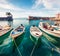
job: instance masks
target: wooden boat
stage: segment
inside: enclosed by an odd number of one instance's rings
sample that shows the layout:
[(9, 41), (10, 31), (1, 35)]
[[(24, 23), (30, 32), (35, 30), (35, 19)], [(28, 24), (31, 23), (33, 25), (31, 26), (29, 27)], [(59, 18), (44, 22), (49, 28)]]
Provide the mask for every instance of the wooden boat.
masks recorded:
[(60, 30), (60, 26), (52, 25), (52, 27), (56, 28), (56, 29)]
[[(56, 37), (60, 38), (60, 30), (55, 30), (54, 27), (50, 27), (52, 26), (45, 24), (47, 23), (40, 22), (39, 27), (41, 30), (50, 35)], [(45, 27), (45, 25), (46, 25), (46, 26)]]
[(24, 33), (25, 31), (25, 27), (21, 25), (21, 26), (18, 27), (11, 32), (10, 36), (14, 39), (18, 37)]
[(0, 26), (0, 41), (3, 41), (1, 40), (7, 38), (10, 34), (11, 30), (12, 32), (12, 27), (8, 25), (4, 26)]
[(53, 25), (50, 25), (56, 29), (60, 30), (60, 24), (59, 24), (55, 22), (54, 23)]
[[(55, 44), (60, 42), (60, 30), (58, 28), (57, 30), (53, 27), (47, 23), (40, 22), (39, 25), (39, 27), (42, 31), (43, 32), (47, 34), (47, 35), (51, 37), (51, 39), (54, 39), (55, 40)], [(48, 37), (47, 36), (47, 38), (48, 38)], [(50, 41), (50, 40), (49, 39), (49, 41)]]
[(30, 33), (33, 40), (36, 41), (42, 36), (42, 33), (39, 28), (35, 26), (31, 26), (30, 29)]
[(25, 29), (25, 28), (21, 23), (21, 26), (19, 26), (11, 32), (10, 36), (13, 40), (14, 44), (14, 49), (17, 48), (17, 47), (21, 42), (23, 40)]

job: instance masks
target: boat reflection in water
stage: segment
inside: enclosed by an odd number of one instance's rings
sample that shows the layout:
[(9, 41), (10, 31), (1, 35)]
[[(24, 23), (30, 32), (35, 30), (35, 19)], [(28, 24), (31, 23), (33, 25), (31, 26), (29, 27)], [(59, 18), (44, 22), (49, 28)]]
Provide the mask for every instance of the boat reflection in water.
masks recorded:
[(10, 35), (11, 37), (14, 41), (14, 49), (16, 47), (17, 48), (23, 39), (25, 30), (25, 28), (22, 23), (21, 25), (17, 27), (17, 28), (12, 31)]
[(47, 39), (54, 44), (59, 47), (60, 45), (60, 30), (58, 28), (57, 30), (47, 23), (40, 22), (39, 27), (42, 31)]
[(14, 46), (12, 38), (10, 37), (6, 38), (0, 45), (0, 55), (4, 55), (5, 56), (11, 54), (13, 50), (13, 44)]
[(2, 40), (4, 40), (9, 37), (10, 33), (12, 30), (13, 21), (0, 21), (0, 27), (1, 25), (0, 29), (1, 27), (0, 32), (0, 43), (4, 41)]
[(34, 25), (30, 27), (30, 36), (31, 34), (30, 39), (35, 43), (36, 43), (37, 46), (41, 44), (41, 41), (42, 33), (39, 28)]
[(58, 37), (58, 39), (54, 37), (52, 37), (43, 32), (43, 34), (46, 38), (48, 40), (52, 43), (58, 47), (60, 47), (60, 39)]
[[(7, 35), (2, 37), (0, 36), (1, 37), (0, 40), (0, 55), (2, 56), (3, 55), (7, 55), (12, 53), (13, 49), (13, 44), (14, 46), (12, 38), (9, 36), (11, 31), (8, 31), (10, 32), (3, 35)], [(9, 25), (12, 27), (13, 23), (13, 21), (0, 21), (0, 25), (2, 26)], [(5, 37), (5, 38), (4, 39), (4, 37)]]

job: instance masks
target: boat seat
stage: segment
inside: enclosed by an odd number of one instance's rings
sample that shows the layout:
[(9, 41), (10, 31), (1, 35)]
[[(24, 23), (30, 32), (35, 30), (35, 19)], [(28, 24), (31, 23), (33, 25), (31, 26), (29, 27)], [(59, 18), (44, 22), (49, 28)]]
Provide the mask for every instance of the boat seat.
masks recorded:
[(32, 31), (41, 32), (39, 30), (35, 29), (31, 29), (31, 33)]
[(23, 30), (23, 28), (21, 28), (16, 30), (19, 32), (22, 32)]
[(48, 28), (46, 24), (47, 23), (43, 23), (43, 28), (48, 29)]
[(13, 31), (12, 34), (14, 35), (15, 34), (19, 34), (19, 32), (15, 31)]
[(39, 35), (37, 32), (36, 35)]

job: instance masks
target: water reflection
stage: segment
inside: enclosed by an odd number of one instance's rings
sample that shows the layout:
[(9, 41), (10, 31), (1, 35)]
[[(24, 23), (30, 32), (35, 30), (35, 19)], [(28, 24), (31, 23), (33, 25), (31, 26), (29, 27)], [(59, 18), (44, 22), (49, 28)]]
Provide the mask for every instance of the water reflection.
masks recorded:
[[(0, 25), (2, 26), (9, 25), (12, 27), (13, 27), (13, 21), (0, 21)], [(6, 36), (9, 36), (11, 31), (11, 30), (7, 33), (9, 34), (5, 34), (3, 37), (3, 34), (1, 38), (0, 36), (0, 43), (1, 45), (3, 41), (7, 38), (9, 38)]]
[[(16, 43), (18, 46), (17, 46), (22, 55), (24, 56), (30, 56), (31, 53), (33, 48), (35, 44), (30, 38), (30, 27), (31, 25), (35, 25), (38, 26), (38, 24), (39, 24), (40, 20), (31, 20), (31, 21), (25, 19), (24, 20), (17, 19), (12, 21), (4, 21), (2, 22), (2, 21), (0, 21), (0, 24), (4, 25), (7, 24), (13, 26), (13, 28), (15, 28), (21, 24), (23, 24), (25, 26), (25, 34), (22, 36), (22, 38), (20, 39), (21, 36), (19, 36), (19, 38), (16, 39), (15, 41), (16, 41)], [(60, 54), (58, 52), (52, 51), (52, 46), (53, 46), (54, 49), (54, 46), (50, 44), (50, 42), (47, 40), (48, 37), (46, 39), (46, 36), (43, 36), (41, 37), (41, 41), (42, 42), (41, 45), (39, 44), (39, 47), (36, 47), (35, 50), (34, 49), (33, 56), (59, 56)], [(7, 55), (10, 56), (9, 54), (11, 53), (11, 56), (20, 56), (20, 55), (15, 45), (13, 46), (14, 42), (13, 42), (11, 37), (6, 38), (2, 43), (2, 44), (0, 44), (0, 52), (2, 56), (3, 54), (6, 54), (3, 56)], [(46, 21), (44, 21), (45, 23)], [(12, 52), (12, 50), (14, 51)], [(48, 22), (50, 22), (48, 21)], [(20, 41), (20, 40), (22, 40)], [(54, 41), (52, 40), (54, 42)], [(41, 20), (42, 21), (42, 20)], [(14, 49), (14, 50), (13, 50)]]
[(16, 19), (14, 20), (13, 21), (13, 27), (15, 28), (19, 26), (21, 25), (19, 24), (24, 24), (22, 25), (27, 26), (29, 23), (29, 21), (25, 19), (26, 20), (21, 19), (23, 20)]
[[(11, 33), (8, 33), (8, 34), (1, 37), (0, 38), (0, 56), (6, 56), (12, 53), (13, 49), (13, 44), (14, 46), (12, 38), (10, 37), (11, 36), (5, 37)], [(13, 26), (13, 21), (0, 21), (0, 25), (2, 26), (9, 25)]]
[(55, 45), (60, 48), (60, 38), (52, 37), (48, 35), (45, 33), (43, 33), (43, 34), (47, 40), (54, 44)]
[(13, 21), (0, 21), (0, 25), (5, 26), (5, 25), (9, 25), (13, 26)]
[(12, 25), (10, 26), (13, 27), (13, 21), (8, 21), (8, 25)]
[(11, 54), (13, 50), (13, 44), (14, 46), (12, 38), (10, 37), (6, 39), (5, 39), (1, 45), (0, 43), (0, 55), (5, 55), (3, 56)]

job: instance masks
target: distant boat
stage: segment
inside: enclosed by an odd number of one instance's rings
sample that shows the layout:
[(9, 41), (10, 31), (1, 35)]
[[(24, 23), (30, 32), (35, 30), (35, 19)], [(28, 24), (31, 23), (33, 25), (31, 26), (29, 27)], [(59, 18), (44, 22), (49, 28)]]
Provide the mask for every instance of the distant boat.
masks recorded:
[(16, 29), (11, 32), (10, 36), (14, 39), (18, 37), (24, 33), (25, 31), (25, 27), (22, 25), (16, 28)]
[(60, 38), (60, 30), (56, 30), (51, 26), (46, 23), (40, 22), (39, 27), (42, 31), (51, 36), (53, 37), (51, 38), (55, 37)]
[(33, 25), (33, 26), (30, 27), (30, 33), (33, 40), (36, 41), (40, 38), (41, 38), (42, 34), (42, 33), (39, 28)]
[(55, 18), (53, 17), (43, 17), (33, 16), (29, 16), (28, 20), (50, 20), (51, 18)]
[(4, 17), (0, 17), (0, 21), (13, 21), (13, 18), (11, 17), (13, 17), (11, 13), (10, 12), (6, 12), (6, 17), (2, 16)]
[(0, 41), (4, 41), (1, 39), (3, 39), (7, 38), (10, 34), (11, 30), (12, 32), (12, 27), (8, 25), (4, 26), (0, 26)]

